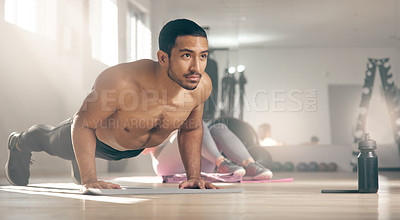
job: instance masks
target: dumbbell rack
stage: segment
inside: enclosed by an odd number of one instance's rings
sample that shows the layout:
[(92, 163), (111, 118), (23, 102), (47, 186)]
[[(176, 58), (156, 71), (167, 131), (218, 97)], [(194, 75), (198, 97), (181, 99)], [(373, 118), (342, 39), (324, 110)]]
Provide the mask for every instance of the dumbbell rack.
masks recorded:
[[(400, 152), (400, 90), (396, 86), (393, 79), (393, 74), (389, 72), (391, 65), (385, 65), (389, 62), (389, 58), (379, 59), (375, 59), (369, 58), (367, 65), (366, 75), (363, 87), (363, 91), (360, 105), (360, 109), (356, 124), (356, 130), (354, 134), (354, 143), (357, 144), (361, 140), (365, 133), (366, 121), (368, 114), (368, 110), (373, 90), (375, 75), (377, 68), (379, 69), (382, 84), (384, 91), (386, 104), (388, 108), (390, 119), (395, 140)], [(357, 164), (354, 159), (352, 163), (355, 171), (357, 168)], [(356, 149), (353, 149), (353, 155), (356, 157), (358, 155), (358, 151), (354, 151)]]

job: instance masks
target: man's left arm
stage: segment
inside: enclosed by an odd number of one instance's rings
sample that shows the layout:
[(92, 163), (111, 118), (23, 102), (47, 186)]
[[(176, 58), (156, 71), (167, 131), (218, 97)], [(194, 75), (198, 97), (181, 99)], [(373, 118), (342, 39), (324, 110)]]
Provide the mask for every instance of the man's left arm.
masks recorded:
[(189, 188), (212, 189), (221, 188), (203, 180), (200, 173), (201, 171), (201, 150), (203, 135), (202, 115), (203, 109), (203, 103), (194, 109), (186, 120), (180, 128), (178, 135), (178, 140), (179, 148), (181, 156), (186, 172), (187, 177), (187, 181), (183, 181), (179, 186), (179, 188)]

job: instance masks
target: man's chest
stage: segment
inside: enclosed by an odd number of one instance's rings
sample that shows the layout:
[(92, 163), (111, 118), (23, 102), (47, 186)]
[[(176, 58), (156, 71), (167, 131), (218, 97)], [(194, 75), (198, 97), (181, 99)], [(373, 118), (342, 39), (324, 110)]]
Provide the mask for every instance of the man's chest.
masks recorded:
[(118, 111), (114, 117), (118, 120), (118, 124), (126, 130), (132, 130), (155, 133), (162, 131), (171, 131), (179, 128), (189, 116), (194, 107), (194, 103), (190, 104), (182, 105), (167, 105), (149, 106), (144, 109), (138, 109), (135, 111)]

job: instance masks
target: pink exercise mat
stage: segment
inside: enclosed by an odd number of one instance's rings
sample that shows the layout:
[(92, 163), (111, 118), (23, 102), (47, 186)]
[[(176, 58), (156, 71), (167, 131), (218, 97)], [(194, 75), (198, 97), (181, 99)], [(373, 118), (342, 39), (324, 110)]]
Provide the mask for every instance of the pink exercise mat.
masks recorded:
[[(233, 183), (252, 183), (283, 182), (291, 182), (295, 179), (291, 178), (282, 179), (260, 180), (247, 180), (249, 179), (244, 180), (243, 181), (242, 176), (234, 173), (220, 174), (222, 173), (206, 173), (202, 172), (201, 175), (204, 180), (214, 183), (218, 182)], [(162, 177), (164, 183), (179, 183), (182, 181), (186, 180), (186, 174), (174, 174), (176, 175), (164, 176)]]

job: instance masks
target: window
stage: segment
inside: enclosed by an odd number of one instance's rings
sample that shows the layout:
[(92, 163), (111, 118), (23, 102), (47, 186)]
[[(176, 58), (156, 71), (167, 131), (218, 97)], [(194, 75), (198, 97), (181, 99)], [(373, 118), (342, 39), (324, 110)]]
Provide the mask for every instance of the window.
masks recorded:
[[(118, 62), (133, 61), (146, 58), (151, 58), (151, 33), (148, 24), (146, 13), (136, 7), (129, 1), (119, 1), (117, 5), (117, 0), (89, 0), (89, 31), (91, 39), (92, 53), (92, 58), (96, 59), (110, 66), (117, 64)], [(126, 22), (119, 22), (125, 26), (119, 27), (118, 17), (126, 17)], [(118, 12), (126, 13), (126, 16), (118, 16)], [(119, 10), (120, 5), (124, 8)], [(128, 5), (121, 5), (125, 3)], [(120, 34), (124, 37), (118, 35)]]
[(56, 40), (57, 26), (57, 0), (5, 0), (4, 9), (4, 20), (21, 28), (26, 30), (40, 35), (53, 40)]
[(127, 61), (133, 61), (146, 58), (149, 59), (151, 58), (151, 32), (147, 24), (146, 14), (141, 11), (132, 4), (128, 4), (127, 21), (127, 46), (126, 57)]
[(92, 57), (110, 66), (114, 65), (118, 63), (118, 8), (115, 0), (89, 0), (89, 32), (91, 39), (92, 53)]

